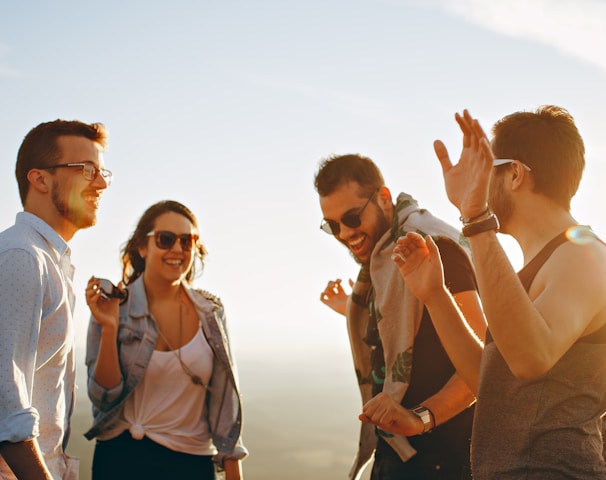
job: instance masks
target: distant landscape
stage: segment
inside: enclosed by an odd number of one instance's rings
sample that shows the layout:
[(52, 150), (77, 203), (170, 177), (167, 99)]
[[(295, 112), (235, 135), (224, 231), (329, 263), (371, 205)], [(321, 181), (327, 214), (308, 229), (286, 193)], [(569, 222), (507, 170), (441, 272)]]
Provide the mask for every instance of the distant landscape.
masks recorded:
[[(325, 480), (346, 479), (355, 453), (358, 440), (360, 402), (349, 352), (318, 352), (310, 351), (302, 355), (278, 355), (274, 358), (261, 358), (257, 355), (239, 355), (238, 360), (241, 387), (244, 397), (244, 441), (251, 455), (243, 462), (244, 476), (246, 480)], [(80, 480), (89, 480), (94, 441), (88, 442), (83, 435), (91, 423), (90, 403), (86, 395), (85, 371), (81, 357), (79, 363), (78, 398), (72, 426), (72, 435), (68, 450), (72, 455), (80, 457)]]

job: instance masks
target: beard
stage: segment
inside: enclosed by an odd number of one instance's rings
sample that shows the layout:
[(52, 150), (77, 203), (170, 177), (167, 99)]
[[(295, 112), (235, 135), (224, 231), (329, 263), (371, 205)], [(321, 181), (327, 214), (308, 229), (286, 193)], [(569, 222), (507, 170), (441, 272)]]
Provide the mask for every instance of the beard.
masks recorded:
[(76, 194), (70, 191), (69, 200), (65, 201), (66, 196), (64, 193), (64, 189), (58, 185), (51, 191), (51, 201), (56, 209), (64, 219), (78, 229), (87, 228), (93, 226), (96, 222), (96, 216), (88, 214), (85, 210), (86, 207), (84, 205), (79, 209), (74, 206), (84, 201), (80, 198), (76, 199)]
[(391, 226), (391, 221), (386, 216), (385, 212), (376, 205), (372, 204), (375, 208), (373, 209), (374, 215), (373, 221), (374, 225), (371, 230), (366, 234), (371, 241), (372, 246), (371, 250), (368, 254), (368, 259), (363, 260), (356, 256), (352, 250), (349, 247), (346, 242), (341, 242), (347, 249), (350, 255), (356, 262), (359, 266), (369, 265), (372, 252), (380, 239)]
[(491, 182), (489, 192), (489, 199), (488, 203), (490, 208), (498, 218), (500, 226), (499, 232), (503, 233), (507, 233), (506, 226), (512, 215), (513, 209), (513, 204), (510, 196), (504, 187), (503, 177), (500, 178), (495, 176)]

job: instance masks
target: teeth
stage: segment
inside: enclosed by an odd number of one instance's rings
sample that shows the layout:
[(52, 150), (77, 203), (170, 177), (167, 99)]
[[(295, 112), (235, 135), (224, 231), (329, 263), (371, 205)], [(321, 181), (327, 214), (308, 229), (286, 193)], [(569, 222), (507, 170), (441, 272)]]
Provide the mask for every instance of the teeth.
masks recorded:
[(364, 240), (364, 238), (362, 237), (356, 241), (350, 242), (349, 241), (349, 246), (354, 249), (361, 245), (361, 244)]
[(182, 260), (166, 260), (166, 263), (173, 266), (178, 266), (182, 264), (183, 263)]

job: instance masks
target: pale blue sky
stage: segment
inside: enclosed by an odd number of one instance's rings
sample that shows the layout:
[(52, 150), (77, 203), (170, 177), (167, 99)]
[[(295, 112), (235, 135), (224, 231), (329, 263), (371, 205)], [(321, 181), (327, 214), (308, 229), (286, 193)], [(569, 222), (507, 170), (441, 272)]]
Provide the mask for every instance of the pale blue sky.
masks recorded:
[[(101, 2), (4, 0), (0, 5), (0, 171), (4, 178), (0, 192), (0, 230), (10, 226), (21, 207), (14, 178), (15, 155), (23, 137), (35, 124), (58, 118), (105, 122), (111, 134), (105, 164), (115, 174), (114, 183), (104, 197), (97, 227), (78, 233), (72, 242), (78, 293), (92, 274), (119, 280), (119, 248), (146, 207), (161, 199), (172, 198), (187, 204), (198, 215), (202, 235), (210, 252), (205, 273), (195, 284), (218, 294), (226, 303), (235, 349), (261, 355), (279, 350), (348, 348), (344, 322), (317, 300), (328, 278), (355, 276), (357, 268), (344, 249), (319, 229), (321, 214), (312, 181), (318, 161), (328, 154), (358, 152), (372, 157), (382, 169), (391, 192), (407, 191), (438, 216), (456, 224), (458, 214), (445, 198), (440, 171), (432, 149), (433, 139), (442, 138), (457, 156), (461, 139), (452, 115), (466, 107), (487, 127), (505, 114), (551, 102), (570, 109), (586, 141), (588, 167), (573, 207), (577, 219), (606, 237), (604, 181), (606, 177), (606, 2), (595, 0), (437, 0), (181, 1), (107, 1)], [(77, 312), (79, 338), (83, 340), (88, 314), (81, 294)], [(517, 251), (507, 243), (509, 252), (517, 263)]]

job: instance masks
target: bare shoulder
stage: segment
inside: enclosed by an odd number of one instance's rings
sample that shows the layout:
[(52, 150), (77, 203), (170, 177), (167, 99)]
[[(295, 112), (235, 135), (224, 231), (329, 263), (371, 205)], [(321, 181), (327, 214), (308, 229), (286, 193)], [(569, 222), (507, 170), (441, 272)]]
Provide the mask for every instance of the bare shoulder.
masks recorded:
[(556, 249), (539, 272), (529, 292), (530, 299), (543, 304), (548, 303), (570, 314), (574, 311), (583, 317), (584, 333), (591, 333), (606, 324), (606, 245), (594, 238), (582, 242), (572, 241), (566, 242)]

